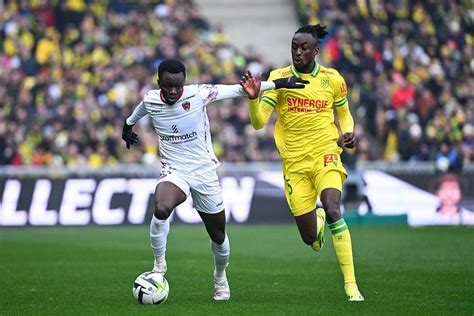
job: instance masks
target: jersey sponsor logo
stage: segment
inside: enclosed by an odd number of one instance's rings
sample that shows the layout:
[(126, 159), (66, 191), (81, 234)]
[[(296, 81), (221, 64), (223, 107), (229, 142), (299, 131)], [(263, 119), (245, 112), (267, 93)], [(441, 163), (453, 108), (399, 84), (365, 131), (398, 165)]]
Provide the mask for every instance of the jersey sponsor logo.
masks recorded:
[(193, 131), (194, 132), (184, 134), (182, 135), (159, 135), (160, 139), (160, 141), (165, 141), (170, 142), (174, 144), (183, 143), (195, 140), (196, 138), (197, 140), (197, 132)]
[(328, 88), (329, 86), (329, 78), (322, 78), (321, 81), (321, 87), (324, 88)]
[(336, 166), (337, 166), (338, 155), (334, 154), (327, 154), (323, 156), (324, 162), (324, 166), (326, 166), (330, 163), (333, 163), (335, 167)]
[(146, 102), (146, 107), (149, 111), (150, 115), (155, 115), (163, 112), (163, 104), (153, 103), (149, 102)]
[(291, 75), (291, 71), (289, 70), (285, 70), (287, 71), (283, 71), (281, 74), (281, 77), (286, 77)]
[(288, 111), (293, 112), (321, 112), (327, 109), (328, 104), (328, 100), (320, 100), (310, 99), (304, 98), (306, 99), (296, 98), (287, 98), (287, 101)]
[(190, 105), (191, 105), (189, 101), (184, 102), (182, 103), (182, 107), (185, 111), (189, 111), (190, 109)]
[(192, 95), (187, 97), (182, 100), (183, 101), (185, 101), (192, 98), (196, 96), (196, 94), (194, 94)]

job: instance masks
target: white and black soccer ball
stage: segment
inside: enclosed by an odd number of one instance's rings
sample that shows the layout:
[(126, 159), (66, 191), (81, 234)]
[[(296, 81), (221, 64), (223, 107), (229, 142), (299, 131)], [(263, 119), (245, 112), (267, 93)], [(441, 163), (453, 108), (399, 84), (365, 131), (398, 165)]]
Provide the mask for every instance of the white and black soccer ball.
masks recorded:
[(160, 273), (152, 272), (144, 272), (137, 277), (134, 283), (133, 290), (133, 294), (140, 304), (160, 304), (166, 301), (168, 297), (169, 291), (169, 285), (166, 279)]

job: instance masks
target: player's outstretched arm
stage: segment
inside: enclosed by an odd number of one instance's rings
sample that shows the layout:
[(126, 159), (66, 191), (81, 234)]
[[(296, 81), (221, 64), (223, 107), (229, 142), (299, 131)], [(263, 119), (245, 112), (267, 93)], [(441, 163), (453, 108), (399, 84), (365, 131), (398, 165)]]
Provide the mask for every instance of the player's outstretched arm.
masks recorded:
[(261, 81), (261, 74), (254, 78), (248, 70), (242, 77), (240, 84), (228, 85), (219, 84), (217, 85), (200, 85), (200, 92), (206, 104), (216, 101), (231, 98), (239, 97), (247, 95), (251, 99), (257, 99), (259, 92), (282, 88), (291, 89), (299, 89), (304, 88), (304, 84), (309, 82), (298, 78), (294, 77), (266, 81)]
[[(242, 77), (240, 84), (251, 100), (256, 99), (260, 90), (261, 85), (262, 73), (258, 74), (257, 77), (253, 77), (248, 69)], [(310, 82), (297, 77), (292, 76), (287, 78), (282, 78), (276, 79), (272, 81), (275, 85), (274, 89), (279, 89), (283, 88), (288, 89), (301, 89), (305, 87), (305, 84), (307, 84)]]
[(130, 149), (130, 146), (138, 143), (138, 135), (132, 131), (132, 129), (134, 125), (128, 125), (126, 120), (125, 120), (122, 133), (122, 139), (125, 141), (127, 149)]
[[(258, 95), (260, 88), (261, 74), (254, 79), (248, 70), (241, 79), (240, 83), (246, 93), (247, 93), (250, 100), (249, 105), (249, 115), (252, 126), (256, 129), (260, 129), (264, 127), (268, 121), (274, 109), (274, 105), (270, 105), (265, 102), (259, 102)], [(289, 89), (301, 89), (310, 82), (293, 76), (288, 78), (279, 78), (271, 81), (274, 85), (273, 89), (278, 89), (282, 88)]]
[(310, 82), (301, 78), (300, 78), (292, 76), (291, 77), (285, 78), (281, 78), (273, 80), (273, 81), (275, 85), (275, 89), (285, 88), (286, 89), (303, 89), (305, 86), (305, 84), (309, 84)]
[(273, 107), (268, 107), (263, 103), (261, 107), (258, 99), (260, 88), (262, 75), (259, 73), (255, 79), (248, 70), (242, 77), (240, 83), (244, 90), (247, 94), (249, 98), (249, 116), (252, 126), (256, 129), (260, 129), (264, 127), (268, 121), (274, 109)]

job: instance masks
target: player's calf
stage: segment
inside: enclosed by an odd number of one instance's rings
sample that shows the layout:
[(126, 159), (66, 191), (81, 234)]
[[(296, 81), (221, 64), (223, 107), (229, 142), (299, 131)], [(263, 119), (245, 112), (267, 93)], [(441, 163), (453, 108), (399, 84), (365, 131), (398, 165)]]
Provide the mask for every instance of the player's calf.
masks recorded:
[(229, 240), (226, 234), (224, 232), (224, 241), (220, 244), (218, 244), (212, 240), (210, 241), (212, 251), (214, 255), (215, 259), (214, 280), (214, 294), (213, 296), (214, 300), (228, 300), (230, 297), (230, 290), (226, 274), (226, 269), (229, 263), (230, 249), (230, 245)]

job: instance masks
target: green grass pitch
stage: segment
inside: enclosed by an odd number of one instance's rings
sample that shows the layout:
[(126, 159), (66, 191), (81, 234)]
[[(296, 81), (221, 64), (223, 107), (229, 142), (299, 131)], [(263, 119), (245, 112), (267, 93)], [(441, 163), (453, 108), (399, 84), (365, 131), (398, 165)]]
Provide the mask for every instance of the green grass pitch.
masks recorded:
[(315, 253), (301, 242), (295, 225), (263, 226), (248, 226), (229, 225), (228, 230), (231, 243), (231, 263), (227, 271), (232, 292), (231, 301), (215, 303), (212, 299), (212, 277), (213, 261), (208, 238), (202, 225), (188, 226), (172, 225), (168, 243), (168, 269), (167, 278), (170, 284), (170, 296), (164, 305), (139, 305), (132, 296), (132, 285), (136, 275), (152, 269), (152, 255), (148, 238), (148, 227), (29, 228), (25, 229), (0, 228), (0, 315), (67, 315), (71, 314), (134, 315), (142, 314), (159, 315), (193, 314), (208, 315), (242, 315), (372, 314), (435, 314), (470, 315), (474, 314), (474, 228), (431, 228), (413, 229), (403, 226), (351, 226), (358, 282), (367, 301), (361, 303), (348, 303), (344, 297), (342, 277), (329, 234), (325, 248), (319, 253)]

